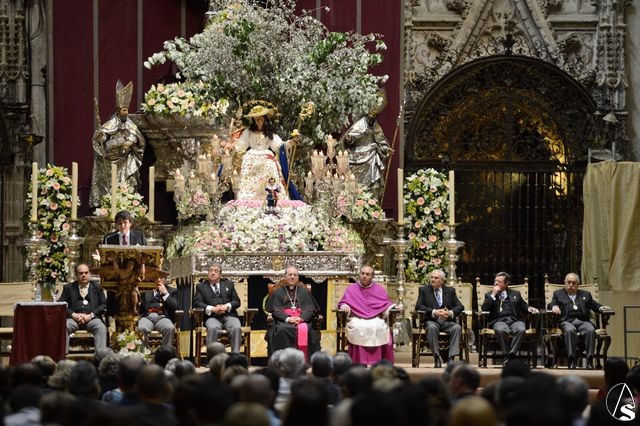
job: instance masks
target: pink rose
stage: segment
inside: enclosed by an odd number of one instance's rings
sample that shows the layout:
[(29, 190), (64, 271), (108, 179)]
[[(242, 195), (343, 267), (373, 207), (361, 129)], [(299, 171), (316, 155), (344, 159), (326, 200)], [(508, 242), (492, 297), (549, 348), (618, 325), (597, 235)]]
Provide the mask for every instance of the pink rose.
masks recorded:
[(419, 244), (419, 248), (421, 249), (425, 249), (427, 246), (428, 245), (424, 242), (422, 242)]
[(429, 190), (430, 192), (435, 193), (437, 190), (437, 188), (433, 186), (431, 186)]
[(137, 206), (141, 205), (140, 204), (140, 201), (138, 200), (133, 200), (132, 203), (132, 205)]
[(157, 90), (159, 93), (163, 93), (165, 90), (165, 86), (161, 84), (158, 84), (157, 89)]
[(414, 225), (416, 229), (417, 227), (418, 229), (422, 227), (422, 221), (416, 221)]
[(443, 214), (442, 213), (442, 210), (440, 208), (436, 207), (433, 211), (434, 211), (434, 214), (439, 215)]
[(418, 264), (418, 268), (422, 268), (425, 267), (426, 263), (424, 260), (419, 260)]
[(59, 206), (58, 205), (56, 202), (52, 202), (49, 207), (50, 207), (51, 210), (57, 210)]
[(47, 169), (45, 173), (46, 176), (52, 176), (53, 174), (53, 170), (51, 169)]
[(434, 258), (432, 261), (433, 264), (437, 266), (438, 265), (440, 265), (442, 261), (441, 260), (440, 258)]
[(378, 211), (374, 211), (372, 214), (373, 218), (378, 219), (380, 218), (380, 212)]
[(434, 235), (429, 235), (429, 237), (428, 238), (430, 242), (435, 242), (437, 241), (437, 237)]
[(65, 201), (65, 205), (68, 209), (69, 208), (72, 206), (71, 201), (67, 200)]
[(416, 201), (419, 206), (424, 205), (425, 201), (426, 200), (422, 197), (419, 197)]
[(152, 98), (147, 101), (147, 105), (150, 106), (152, 106), (156, 104), (156, 100)]
[(370, 199), (367, 201), (370, 206), (372, 206), (376, 204), (376, 201), (374, 199)]
[(58, 241), (58, 237), (55, 233), (51, 235), (50, 240), (52, 243), (56, 243)]
[(56, 279), (58, 274), (57, 273), (56, 271), (51, 271), (50, 276), (54, 279)]
[(184, 97), (185, 95), (185, 94), (184, 90), (178, 90), (177, 95), (179, 97)]
[(356, 201), (356, 205), (361, 206), (363, 206), (365, 204), (364, 200), (360, 200), (362, 199)]
[(170, 108), (174, 108), (174, 103), (170, 100), (167, 101), (167, 106)]
[(126, 345), (126, 349), (130, 350), (131, 351), (132, 351), (136, 349), (135, 344), (134, 342), (128, 342)]
[(416, 236), (416, 234), (412, 232), (410, 234), (409, 232), (408, 238), (411, 240), (415, 238)]
[(66, 231), (70, 229), (70, 227), (69, 223), (65, 223), (62, 225), (62, 229)]
[(52, 188), (56, 190), (59, 190), (61, 186), (60, 185), (58, 182), (54, 182), (52, 185)]

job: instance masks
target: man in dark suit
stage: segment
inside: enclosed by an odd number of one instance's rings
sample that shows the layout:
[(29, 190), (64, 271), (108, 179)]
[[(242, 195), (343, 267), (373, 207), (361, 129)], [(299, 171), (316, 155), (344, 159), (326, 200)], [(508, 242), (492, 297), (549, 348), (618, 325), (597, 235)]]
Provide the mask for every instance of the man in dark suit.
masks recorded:
[(145, 237), (141, 231), (133, 230), (131, 229), (133, 218), (130, 212), (126, 210), (122, 210), (116, 214), (115, 219), (116, 227), (117, 231), (106, 235), (105, 236), (102, 243), (112, 245), (122, 245), (126, 246), (145, 245), (147, 244)]
[[(482, 311), (490, 311), (488, 325), (494, 330), (502, 351), (505, 356), (504, 361), (505, 364), (514, 358), (522, 342), (526, 329), (525, 323), (522, 319), (526, 312), (538, 314), (539, 310), (528, 305), (524, 300), (518, 291), (509, 289), (510, 277), (506, 272), (499, 272), (494, 279), (494, 286), (492, 290), (486, 293), (484, 300), (481, 307)], [(508, 335), (512, 335), (511, 345), (509, 345), (508, 339)]]
[(207, 329), (207, 336), (206, 341), (207, 345), (217, 340), (219, 332), (223, 327), (227, 332), (231, 343), (231, 348), (232, 352), (239, 352), (241, 343), (241, 324), (237, 314), (237, 310), (240, 305), (240, 300), (233, 284), (230, 280), (225, 279), (221, 280), (221, 267), (217, 264), (209, 266), (208, 273), (208, 279), (200, 283), (196, 286), (196, 290), (193, 302), (193, 308), (204, 308), (205, 320), (205, 325)]
[(580, 281), (578, 275), (574, 273), (568, 273), (565, 278), (565, 288), (554, 291), (552, 299), (547, 308), (551, 310), (554, 314), (560, 315), (560, 325), (565, 341), (565, 345), (568, 357), (568, 367), (572, 369), (576, 368), (575, 353), (578, 332), (585, 337), (585, 346), (587, 358), (586, 365), (588, 369), (593, 369), (593, 355), (596, 338), (595, 327), (590, 321), (590, 310), (595, 312), (605, 310), (609, 308), (600, 304), (593, 299), (591, 293), (583, 290), (579, 290)]
[(442, 359), (440, 353), (438, 336), (441, 331), (449, 334), (449, 347), (448, 362), (453, 361), (460, 345), (461, 326), (455, 322), (455, 318), (464, 310), (464, 307), (457, 297), (456, 293), (454, 288), (444, 286), (445, 274), (443, 271), (438, 269), (431, 272), (430, 277), (430, 285), (425, 285), (420, 289), (418, 298), (415, 309), (426, 312), (426, 319), (425, 326), (427, 333), (427, 342), (434, 355), (435, 362), (434, 367), (438, 368), (442, 367)]
[(141, 296), (140, 313), (140, 318), (138, 322), (138, 330), (142, 333), (144, 341), (148, 346), (148, 336), (151, 331), (156, 330), (162, 334), (162, 346), (172, 346), (174, 341), (175, 329), (174, 323), (177, 304), (177, 289), (166, 285), (164, 276), (156, 278), (156, 289), (142, 292)]
[(103, 289), (96, 283), (90, 281), (91, 276), (88, 264), (81, 263), (77, 265), (75, 269), (77, 281), (64, 285), (62, 293), (59, 301), (67, 303), (67, 352), (69, 347), (69, 336), (79, 329), (85, 329), (93, 334), (94, 338), (95, 351), (106, 347), (107, 339), (107, 330), (102, 318), (106, 308), (106, 300)]

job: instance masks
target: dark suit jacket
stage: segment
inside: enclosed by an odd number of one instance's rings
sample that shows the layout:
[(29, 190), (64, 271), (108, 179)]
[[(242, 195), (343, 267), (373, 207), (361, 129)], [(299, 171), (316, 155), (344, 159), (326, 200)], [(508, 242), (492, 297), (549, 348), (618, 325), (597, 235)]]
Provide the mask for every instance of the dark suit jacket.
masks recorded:
[[(519, 291), (513, 290), (507, 288), (507, 294), (517, 319), (522, 320), (525, 314), (527, 313), (529, 306), (522, 297)], [(499, 293), (494, 301), (491, 295), (491, 290), (485, 294), (484, 302), (481, 307), (481, 311), (490, 311), (488, 325), (490, 326), (497, 322), (498, 318), (500, 304)]]
[[(76, 281), (63, 286), (63, 290), (59, 302), (67, 302), (67, 316), (69, 319), (74, 312), (80, 312), (84, 306), (81, 298), (77, 281)], [(100, 285), (94, 282), (90, 282), (87, 299), (89, 302), (89, 309), (97, 318), (101, 318), (106, 309), (106, 297)]]
[[(415, 308), (417, 311), (426, 311), (426, 320), (433, 320), (432, 314), (434, 309), (438, 309), (438, 307), (433, 287), (429, 284), (427, 284), (420, 288), (419, 295)], [(441, 289), (442, 293), (443, 307), (454, 312), (454, 316), (451, 320), (458, 316), (464, 309), (464, 307), (457, 297), (456, 292), (454, 288), (445, 286), (443, 285)]]
[[(193, 307), (206, 309), (208, 305), (214, 306), (218, 304), (222, 304), (231, 303), (231, 311), (226, 314), (237, 316), (237, 310), (240, 306), (240, 299), (236, 291), (233, 283), (229, 280), (225, 279), (220, 279), (220, 296), (216, 297), (210, 284), (209, 280), (205, 280), (197, 285), (195, 295), (193, 301)], [(205, 313), (205, 317), (209, 317)]]
[[(597, 313), (602, 305), (595, 301), (592, 297), (591, 293), (587, 291), (578, 289), (575, 302), (578, 308), (579, 313), (578, 318), (583, 321), (590, 321), (590, 316), (589, 309)], [(573, 309), (573, 303), (565, 289), (559, 289), (553, 292), (552, 300), (547, 307), (549, 310), (555, 305), (559, 305), (561, 312), (560, 317), (560, 321), (567, 321), (569, 311)]]
[[(173, 322), (175, 318), (175, 312), (177, 308), (177, 291), (176, 287), (166, 286), (169, 296), (162, 303), (162, 308), (164, 308), (166, 315)], [(154, 290), (148, 290), (141, 293), (140, 316), (146, 316), (148, 308), (160, 308), (159, 300), (154, 297)]]
[[(141, 231), (131, 229), (129, 236), (130, 240), (128, 245), (147, 245), (146, 239)], [(120, 239), (117, 231), (104, 236), (102, 244), (120, 245)]]

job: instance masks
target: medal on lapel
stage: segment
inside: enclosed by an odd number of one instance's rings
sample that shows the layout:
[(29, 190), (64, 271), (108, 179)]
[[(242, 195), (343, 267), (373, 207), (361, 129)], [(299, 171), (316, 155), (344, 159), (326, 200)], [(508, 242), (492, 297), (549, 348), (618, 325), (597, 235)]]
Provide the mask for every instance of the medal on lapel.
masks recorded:
[(84, 298), (82, 303), (85, 307), (86, 306), (90, 303), (85, 299)]
[(574, 303), (573, 308), (574, 310), (578, 310), (578, 306), (575, 304)]

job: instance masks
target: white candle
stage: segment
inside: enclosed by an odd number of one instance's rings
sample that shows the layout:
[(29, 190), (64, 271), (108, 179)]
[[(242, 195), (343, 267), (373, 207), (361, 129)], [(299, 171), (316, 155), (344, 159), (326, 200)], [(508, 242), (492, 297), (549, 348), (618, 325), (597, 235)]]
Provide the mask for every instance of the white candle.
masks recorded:
[(455, 224), (455, 173), (452, 169), (449, 173), (449, 224)]
[(32, 162), (32, 175), (31, 179), (32, 187), (32, 195), (31, 216), (31, 221), (37, 221), (38, 199), (38, 166), (37, 162)]
[(149, 170), (149, 205), (148, 219), (151, 223), (154, 221), (155, 205), (155, 167), (150, 165)]
[(403, 169), (398, 168), (397, 173), (397, 180), (398, 202), (398, 208), (397, 206), (398, 214), (398, 225), (404, 225), (404, 207), (403, 202), (404, 204), (403, 197)]
[(116, 205), (117, 189), (117, 164), (111, 164), (111, 219), (115, 219), (116, 214), (116, 210), (117, 204)]
[(71, 206), (71, 220), (77, 220), (78, 191), (78, 162), (72, 162), (72, 183)]

